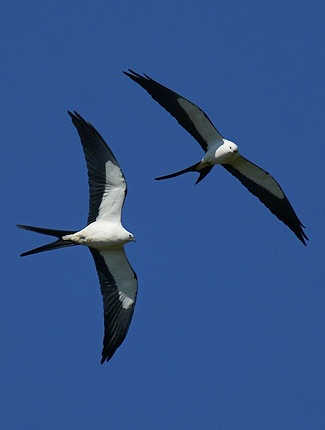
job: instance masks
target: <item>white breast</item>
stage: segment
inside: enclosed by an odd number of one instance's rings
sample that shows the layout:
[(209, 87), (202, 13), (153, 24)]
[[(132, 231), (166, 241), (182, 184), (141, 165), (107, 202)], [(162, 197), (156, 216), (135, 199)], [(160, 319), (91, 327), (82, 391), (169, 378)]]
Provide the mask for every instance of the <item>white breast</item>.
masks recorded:
[(209, 148), (205, 156), (202, 161), (211, 164), (217, 164), (226, 163), (238, 156), (238, 147), (235, 143), (228, 140), (224, 139), (224, 144), (220, 146), (216, 145)]

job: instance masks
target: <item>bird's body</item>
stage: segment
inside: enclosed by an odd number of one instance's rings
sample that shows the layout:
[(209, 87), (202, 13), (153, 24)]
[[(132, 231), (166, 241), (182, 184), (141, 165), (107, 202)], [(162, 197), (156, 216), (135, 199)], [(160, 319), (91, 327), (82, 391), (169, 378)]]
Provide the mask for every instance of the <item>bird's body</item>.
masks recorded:
[(308, 239), (303, 229), (303, 225), (299, 219), (282, 189), (277, 182), (269, 173), (248, 160), (241, 155), (236, 144), (222, 137), (205, 112), (192, 102), (154, 80), (146, 75), (141, 75), (129, 69), (125, 74), (147, 91), (151, 97), (170, 113), (178, 122), (200, 145), (205, 153), (204, 157), (198, 162), (187, 168), (174, 173), (156, 178), (158, 180), (172, 178), (188, 172), (196, 172), (200, 174), (196, 183), (200, 182), (212, 169), (214, 165), (219, 164), (235, 177), (273, 213), (279, 219), (290, 228), (305, 246)]
[(125, 254), (124, 245), (129, 242), (134, 241), (134, 236), (121, 225), (121, 213), (127, 189), (125, 178), (119, 165), (112, 152), (95, 128), (84, 120), (78, 113), (69, 113), (81, 139), (87, 164), (89, 188), (90, 193), (88, 223), (86, 227), (78, 231), (57, 230), (23, 225), (17, 225), (20, 228), (55, 237), (58, 239), (51, 243), (21, 254), (23, 256), (74, 245), (83, 245), (88, 247), (94, 259), (99, 279), (104, 307), (104, 324), (105, 330), (103, 343), (102, 362), (111, 358), (126, 336), (133, 314), (137, 292), (137, 277), (129, 263)]
[(207, 165), (211, 165), (228, 163), (235, 159), (238, 155), (238, 148), (235, 143), (225, 139), (222, 145), (218, 144), (210, 144), (204, 156), (201, 161), (201, 163), (198, 167), (198, 170), (203, 167), (206, 167)]
[(120, 224), (104, 220), (99, 220), (87, 225), (85, 228), (75, 233), (62, 236), (62, 240), (70, 241), (79, 245), (84, 245), (99, 250), (106, 250), (120, 248), (124, 246), (127, 243), (134, 240), (133, 235), (129, 232)]

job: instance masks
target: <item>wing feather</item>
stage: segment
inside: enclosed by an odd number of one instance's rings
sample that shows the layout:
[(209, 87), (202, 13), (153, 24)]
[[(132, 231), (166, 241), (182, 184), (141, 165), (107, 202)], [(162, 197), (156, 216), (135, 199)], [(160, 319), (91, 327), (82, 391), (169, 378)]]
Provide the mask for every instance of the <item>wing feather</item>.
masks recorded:
[(88, 225), (100, 218), (108, 220), (120, 220), (122, 208), (127, 190), (126, 182), (122, 171), (114, 155), (104, 140), (94, 127), (83, 119), (77, 112), (72, 113), (68, 112), (79, 134), (87, 164), (89, 189), (89, 206)]
[(193, 138), (197, 140), (201, 147), (206, 152), (210, 144), (214, 144), (218, 143), (221, 145), (224, 143), (222, 137), (204, 111), (190, 101), (152, 79), (146, 75), (143, 76), (129, 69), (129, 72), (122, 72), (147, 91), (155, 101), (156, 101), (171, 114), (186, 131), (191, 134)]
[(282, 189), (275, 179), (267, 172), (251, 162), (242, 156), (238, 156), (231, 164), (222, 164), (223, 167), (234, 176), (254, 195), (280, 220), (292, 230), (301, 242), (305, 245), (308, 238), (303, 230), (303, 225), (297, 216), (294, 210)]
[(102, 356), (101, 364), (105, 361), (109, 361), (117, 349), (122, 343), (128, 331), (134, 311), (138, 287), (136, 275), (129, 263), (125, 254), (124, 249), (108, 250), (100, 251), (89, 248), (94, 259), (99, 279), (103, 301), (104, 313), (104, 334)]

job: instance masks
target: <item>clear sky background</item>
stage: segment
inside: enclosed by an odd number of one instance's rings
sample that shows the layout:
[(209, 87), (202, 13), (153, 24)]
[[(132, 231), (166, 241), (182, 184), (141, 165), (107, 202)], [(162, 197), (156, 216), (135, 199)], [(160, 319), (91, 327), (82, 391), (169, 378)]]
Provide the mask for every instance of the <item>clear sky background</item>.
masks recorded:
[[(0, 426), (4, 429), (100, 429), (123, 430), (127, 429), (317, 430), (325, 428), (324, 156), (325, 152), (324, 114), (325, 110), (324, 1), (158, 1), (17, 1), (6, 2), (1, 11), (1, 105), (2, 269), (0, 387)], [(46, 242), (48, 238), (16, 229), (15, 223), (65, 229), (81, 229), (87, 222), (88, 194), (86, 167), (79, 139), (66, 111), (76, 110), (100, 131), (119, 161), (129, 183), (123, 218), (124, 226), (136, 236), (137, 242), (126, 246), (128, 257), (139, 278), (139, 293), (135, 313), (127, 338), (110, 362), (100, 366), (103, 331), (102, 304), (96, 271), (89, 250), (79, 247), (22, 258), (18, 254)], [(202, 158), (202, 148), (145, 91), (121, 73), (128, 68), (149, 75), (202, 107), (223, 135), (237, 143), (242, 154), (271, 173), (281, 185), (303, 223), (310, 241), (305, 248), (288, 228), (278, 220), (232, 176), (219, 166), (203, 181), (194, 187), (195, 173), (159, 183), (153, 178), (186, 167)]]

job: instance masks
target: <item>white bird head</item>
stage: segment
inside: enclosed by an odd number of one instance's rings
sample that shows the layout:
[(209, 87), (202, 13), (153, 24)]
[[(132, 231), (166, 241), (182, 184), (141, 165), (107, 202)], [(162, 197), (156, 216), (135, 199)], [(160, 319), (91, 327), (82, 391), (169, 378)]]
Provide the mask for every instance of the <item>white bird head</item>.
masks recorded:
[(234, 142), (224, 139), (224, 143), (219, 146), (213, 146), (209, 148), (204, 157), (202, 161), (210, 164), (214, 164), (225, 163), (234, 157), (238, 155), (238, 146)]
[(238, 153), (238, 147), (234, 142), (224, 139), (224, 144), (227, 150), (232, 153)]
[(133, 242), (137, 241), (136, 240), (133, 234), (129, 232), (128, 231), (129, 242), (135, 241)]

